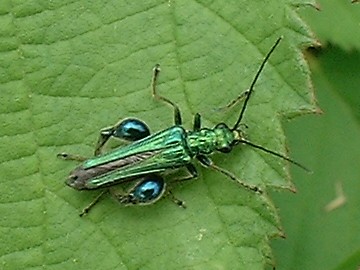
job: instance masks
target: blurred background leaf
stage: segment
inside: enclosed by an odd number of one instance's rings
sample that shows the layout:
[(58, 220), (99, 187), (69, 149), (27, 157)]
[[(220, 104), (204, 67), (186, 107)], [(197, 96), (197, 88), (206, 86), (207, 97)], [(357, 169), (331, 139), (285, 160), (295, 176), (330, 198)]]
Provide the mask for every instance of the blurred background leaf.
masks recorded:
[[(360, 203), (359, 190), (360, 172), (359, 168), (360, 156), (360, 124), (359, 120), (360, 106), (360, 51), (360, 4), (348, 1), (319, 1), (321, 11), (307, 9), (300, 12), (311, 26), (323, 46), (308, 51), (306, 55), (310, 63), (314, 86), (319, 105), (323, 112), (321, 116), (310, 116), (299, 118), (285, 125), (291, 151), (296, 154), (296, 158), (305, 162), (314, 172), (311, 176), (294, 171), (294, 181), (298, 191), (297, 195), (287, 194), (274, 194), (275, 204), (279, 207), (282, 223), (287, 236), (286, 240), (273, 240), (273, 246), (277, 264), (276, 269), (338, 269), (360, 269)], [(326, 206), (340, 196), (336, 190), (336, 186), (341, 186), (343, 193), (343, 199), (337, 201), (337, 207), (333, 207), (330, 211), (326, 211)]]
[(301, 16), (310, 24), (317, 37), (321, 40), (323, 45), (330, 43), (335, 45), (346, 51), (353, 49), (360, 50), (360, 34), (359, 17), (360, 12), (359, 3), (351, 3), (351, 1), (335, 1), (319, 0), (317, 5), (320, 10), (312, 9), (302, 9), (300, 12)]

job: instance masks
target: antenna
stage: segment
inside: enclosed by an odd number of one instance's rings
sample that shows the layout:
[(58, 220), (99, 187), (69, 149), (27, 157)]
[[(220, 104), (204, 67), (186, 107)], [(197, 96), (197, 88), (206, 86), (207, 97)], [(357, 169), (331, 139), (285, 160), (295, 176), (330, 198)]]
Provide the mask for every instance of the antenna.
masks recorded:
[(240, 112), (239, 117), (237, 121), (231, 130), (233, 131), (237, 129), (240, 124), (241, 121), (245, 112), (247, 105), (248, 102), (253, 91), (254, 86), (256, 83), (266, 63), (275, 49), (281, 41), (282, 37), (279, 37), (275, 43), (265, 57), (260, 66), (251, 84), (248, 92), (244, 101), (244, 103)]
[[(274, 44), (265, 57), (260, 66), (251, 84), (246, 96), (237, 121), (234, 126), (231, 130), (233, 131), (237, 130), (240, 124), (245, 112), (248, 102), (253, 91), (255, 85), (260, 75), (264, 68), (264, 67), (271, 55), (274, 51), (280, 42), (282, 38), (283, 37), (279, 37)], [(310, 173), (313, 172), (307, 168), (303, 165), (289, 158), (284, 155), (274, 151), (266, 148), (260, 145), (255, 144), (243, 138), (237, 142), (249, 145), (262, 151), (273, 155), (285, 160), (289, 162)]]
[(271, 154), (287, 161), (295, 165), (309, 173), (312, 173), (312, 171), (307, 168), (303, 165), (298, 162), (287, 157), (286, 156), (271, 150), (259, 145), (253, 143), (247, 140), (242, 139), (238, 142), (241, 143), (243, 143), (251, 146), (258, 149), (270, 154)]

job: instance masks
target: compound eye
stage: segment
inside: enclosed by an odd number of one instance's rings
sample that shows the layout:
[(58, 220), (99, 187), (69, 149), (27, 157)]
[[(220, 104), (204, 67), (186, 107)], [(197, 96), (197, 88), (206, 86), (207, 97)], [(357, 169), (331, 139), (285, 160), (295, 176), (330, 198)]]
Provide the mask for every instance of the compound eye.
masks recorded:
[(163, 194), (165, 190), (165, 186), (163, 178), (158, 175), (152, 175), (143, 180), (134, 187), (131, 193), (133, 199), (136, 203), (143, 204), (149, 204), (153, 203), (159, 199)]
[(113, 136), (118, 138), (130, 141), (136, 141), (144, 138), (150, 135), (150, 131), (148, 127), (145, 123), (140, 120), (133, 118), (129, 118), (124, 120), (118, 124), (114, 131)]

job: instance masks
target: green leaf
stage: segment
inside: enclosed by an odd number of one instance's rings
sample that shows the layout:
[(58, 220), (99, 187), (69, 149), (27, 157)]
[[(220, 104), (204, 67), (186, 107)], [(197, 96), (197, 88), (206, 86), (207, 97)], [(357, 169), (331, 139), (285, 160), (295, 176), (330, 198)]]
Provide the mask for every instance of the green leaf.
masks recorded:
[(345, 50), (360, 49), (360, 30), (359, 26), (360, 22), (360, 8), (359, 3), (352, 2), (351, 0), (345, 1), (338, 1), (318, 0), (319, 5), (319, 9), (305, 9), (301, 10), (300, 14), (313, 28), (317, 36), (323, 44), (330, 42), (340, 47)]
[[(173, 119), (171, 108), (153, 99), (149, 88), (152, 67), (158, 62), (163, 66), (158, 85), (160, 93), (178, 104), (182, 111), (185, 128), (191, 129), (193, 114), (202, 112), (203, 126), (211, 127), (222, 120), (232, 126), (238, 116), (240, 104), (224, 112), (213, 110), (224, 105), (248, 88), (263, 58), (279, 36), (283, 36), (283, 40), (272, 56), (258, 82), (245, 116), (247, 138), (254, 142), (282, 153), (286, 152), (284, 135), (281, 124), (283, 118), (316, 111), (312, 93), (309, 93), (309, 70), (299, 49), (313, 42), (307, 27), (299, 18), (295, 10), (298, 4), (288, 1), (157, 1), (118, 1), (4, 1), (0, 10), (0, 48), (1, 52), (0, 71), (0, 105), (2, 129), (0, 133), (1, 225), (0, 264), (3, 269), (258, 269), (272, 261), (269, 239), (282, 234), (276, 209), (268, 197), (248, 192), (219, 173), (198, 167), (201, 175), (198, 179), (174, 188), (173, 194), (187, 203), (187, 210), (179, 209), (167, 198), (152, 206), (123, 208), (110, 198), (103, 199), (86, 217), (79, 218), (78, 214), (99, 192), (79, 192), (64, 185), (64, 179), (77, 164), (56, 159), (56, 154), (63, 151), (91, 157), (100, 129), (126, 117), (135, 116), (145, 121), (154, 132), (171, 126)], [(214, 161), (248, 183), (279, 188), (293, 189), (286, 162), (253, 149), (239, 146), (230, 154), (215, 154)]]
[(354, 69), (360, 61), (360, 56), (359, 52), (347, 53), (336, 47), (331, 47), (319, 54), (316, 59), (312, 59), (312, 76), (317, 93), (319, 105), (324, 113), (319, 117), (303, 117), (286, 126), (287, 132), (292, 150), (313, 169), (314, 173), (307, 177), (294, 171), (294, 181), (299, 190), (295, 197), (287, 194), (274, 194), (275, 201), (281, 210), (281, 217), (287, 237), (287, 241), (275, 240), (273, 245), (275, 255), (278, 260), (277, 269), (305, 269), (309, 270), (326, 269), (358, 269), (360, 265), (360, 243), (359, 180), (360, 140), (359, 95), (358, 91), (359, 79)]

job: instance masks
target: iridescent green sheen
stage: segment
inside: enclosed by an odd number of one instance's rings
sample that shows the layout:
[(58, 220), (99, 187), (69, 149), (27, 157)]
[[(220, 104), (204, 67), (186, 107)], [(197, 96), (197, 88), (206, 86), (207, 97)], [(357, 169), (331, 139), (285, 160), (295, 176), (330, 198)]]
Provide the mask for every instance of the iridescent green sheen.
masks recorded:
[[(195, 114), (194, 119), (193, 130), (186, 130), (182, 127), (182, 123), (180, 110), (176, 104), (157, 93), (156, 84), (160, 69), (159, 65), (155, 65), (151, 86), (153, 98), (162, 101), (173, 107), (174, 111), (174, 126), (150, 135), (147, 125), (138, 119), (132, 118), (126, 119), (110, 127), (101, 130), (94, 157), (86, 159), (66, 154), (59, 154), (63, 158), (82, 160), (82, 164), (73, 170), (66, 181), (67, 185), (79, 190), (88, 190), (105, 188), (124, 183), (135, 183), (132, 188), (123, 194), (115, 195), (118, 201), (124, 205), (135, 204), (150, 204), (158, 200), (165, 192), (165, 183), (162, 176), (167, 172), (171, 170), (183, 168), (187, 169), (189, 176), (176, 181), (189, 180), (198, 176), (196, 168), (193, 164), (193, 160), (197, 160), (204, 166), (218, 171), (247, 189), (261, 193), (261, 188), (244, 182), (231, 173), (214, 164), (209, 155), (216, 151), (229, 154), (233, 147), (239, 144), (246, 144), (286, 160), (305, 169), (302, 165), (281, 154), (249, 141), (243, 136), (240, 128), (242, 119), (255, 84), (267, 61), (281, 39), (280, 37), (273, 46), (261, 64), (250, 86), (249, 90), (227, 105), (232, 106), (242, 99), (244, 100), (239, 116), (234, 126), (230, 128), (224, 123), (219, 123), (213, 128), (202, 128), (200, 114)], [(117, 137), (130, 142), (128, 145), (120, 147), (106, 153), (100, 153), (103, 147), (110, 137)], [(96, 202), (98, 198), (81, 213), (86, 213)], [(172, 197), (179, 206), (184, 206), (182, 202)]]

